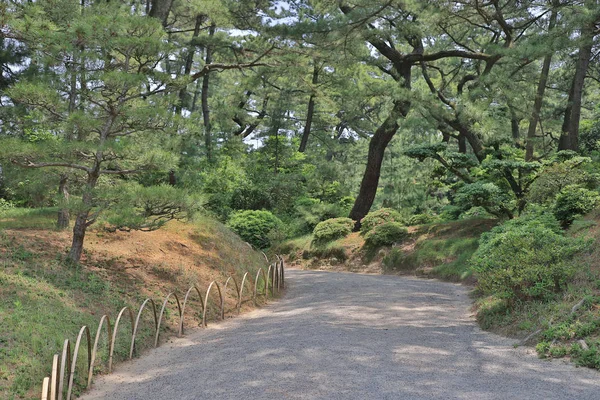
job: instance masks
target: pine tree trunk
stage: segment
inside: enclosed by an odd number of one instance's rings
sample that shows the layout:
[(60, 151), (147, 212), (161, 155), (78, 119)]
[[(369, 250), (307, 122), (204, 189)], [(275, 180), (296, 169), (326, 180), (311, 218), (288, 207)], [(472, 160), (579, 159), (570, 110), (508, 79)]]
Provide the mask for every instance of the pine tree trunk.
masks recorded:
[(71, 248), (68, 256), (69, 260), (76, 264), (80, 261), (82, 255), (84, 242), (87, 226), (87, 219), (89, 215), (89, 211), (83, 211), (78, 213), (76, 218), (75, 223), (73, 230), (73, 236)]
[[(547, 83), (553, 53), (549, 52), (544, 58), (535, 98), (531, 117), (530, 117), (527, 135), (525, 161), (531, 161), (533, 158), (535, 134), (540, 116), (541, 109)], [(548, 28), (548, 32), (551, 32), (555, 27), (557, 16), (556, 6), (558, 5), (556, 0), (552, 2), (554, 8), (550, 17)]]
[(589, 65), (592, 52), (595, 25), (591, 23), (582, 30), (582, 39), (584, 42), (580, 48), (576, 66), (575, 74), (572, 82), (572, 86), (569, 95), (569, 104), (565, 113), (565, 121), (563, 124), (563, 130), (559, 142), (558, 150), (567, 150), (578, 151), (579, 145), (578, 140), (582, 101), (585, 79)]
[(169, 14), (173, 4), (174, 0), (152, 0), (149, 15), (151, 17), (157, 18), (163, 26), (166, 26)]
[(70, 219), (70, 213), (66, 203), (68, 203), (69, 198), (68, 185), (68, 176), (64, 173), (60, 178), (58, 193), (62, 198), (62, 200), (65, 204), (58, 212), (57, 224), (57, 228), (61, 230), (67, 229), (69, 225)]
[[(313, 88), (313, 93), (311, 93), (308, 104), (306, 124), (305, 125), (301, 141), (298, 152), (305, 152), (309, 137), (311, 129), (314, 114), (315, 102), (314, 87)], [(315, 86), (318, 82), (319, 69), (318, 65), (316, 61), (314, 61), (314, 68), (313, 72), (312, 81), (313, 86)]]
[[(74, 225), (72, 243), (68, 258), (72, 263), (76, 264), (80, 261), (83, 250), (84, 241), (87, 228), (93, 221), (90, 221), (90, 213), (94, 206), (94, 196), (93, 192), (97, 184), (100, 174), (100, 169), (103, 156), (103, 149), (96, 152), (96, 160), (92, 169), (88, 174), (87, 182), (82, 197), (82, 205), (80, 210), (77, 214)], [(106, 141), (107, 130), (101, 134), (101, 145)], [(106, 125), (110, 127), (112, 121)]]
[[(207, 73), (203, 78), (202, 85), (202, 92), (201, 97), (203, 120), (205, 131), (205, 143), (208, 161), (211, 162), (213, 158), (212, 155), (212, 139), (211, 134), (210, 111), (208, 103), (209, 79), (211, 74)], [(213, 46), (209, 44), (206, 49), (205, 65), (212, 63)], [(216, 28), (214, 22), (209, 29), (209, 37), (213, 38)]]
[(356, 221), (355, 229), (359, 229), (361, 220), (369, 211), (373, 203), (377, 191), (384, 154), (387, 146), (395, 134), (399, 127), (398, 120), (404, 115), (403, 108), (404, 104), (397, 102), (390, 114), (383, 123), (376, 131), (369, 144), (369, 149), (367, 163), (361, 184), (359, 192), (349, 216), (352, 220)]
[[(185, 60), (183, 73), (187, 76), (191, 73), (193, 62), (194, 56), (196, 51), (196, 47), (192, 42), (188, 48)], [(193, 42), (195, 38), (199, 36), (200, 27), (205, 22), (206, 16), (202, 14), (197, 14), (196, 20), (194, 29), (191, 41)], [(182, 87), (179, 92), (179, 102), (176, 107), (176, 113), (180, 114), (183, 108), (186, 97), (187, 91), (187, 87)]]
[(459, 134), (458, 139), (458, 152), (464, 154), (466, 154), (467, 150), (467, 143), (466, 138), (463, 134)]

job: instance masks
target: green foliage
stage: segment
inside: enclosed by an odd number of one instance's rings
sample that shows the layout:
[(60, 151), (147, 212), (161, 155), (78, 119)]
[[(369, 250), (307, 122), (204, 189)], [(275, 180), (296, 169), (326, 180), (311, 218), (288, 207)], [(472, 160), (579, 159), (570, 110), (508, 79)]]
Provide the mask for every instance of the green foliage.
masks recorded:
[(578, 185), (585, 188), (592, 189), (597, 186), (598, 178), (597, 174), (587, 170), (591, 165), (591, 159), (583, 157), (571, 157), (563, 160), (565, 151), (555, 157), (561, 162), (554, 160), (548, 163), (538, 175), (536, 179), (533, 183), (527, 196), (529, 201), (535, 203), (545, 205), (550, 205), (555, 199), (557, 194), (569, 185)]
[(436, 217), (432, 215), (428, 214), (416, 214), (411, 216), (410, 216), (406, 222), (406, 224), (410, 226), (428, 224), (434, 222), (436, 219)]
[(14, 209), (15, 207), (14, 203), (10, 201), (3, 198), (0, 198), (0, 216), (4, 216), (3, 215), (6, 211)]
[(553, 229), (547, 226), (547, 221), (532, 218), (523, 220), (515, 219), (493, 229), (490, 233), (482, 235), (480, 246), (471, 259), (471, 264), (477, 275), (479, 289), (482, 293), (495, 296), (510, 301), (538, 299), (547, 300), (563, 290), (575, 271), (575, 266), (570, 262), (574, 255), (583, 248), (583, 244), (578, 240), (566, 237), (556, 231), (556, 222)]
[(461, 213), (457, 218), (461, 220), (474, 219), (489, 218), (493, 218), (493, 216), (486, 211), (483, 207), (472, 207), (472, 208), (466, 211)]
[(408, 234), (408, 229), (402, 224), (398, 222), (385, 222), (375, 226), (365, 234), (365, 245), (372, 248), (390, 245), (400, 242), (407, 238)]
[(404, 224), (404, 219), (398, 211), (388, 208), (380, 208), (382, 209), (368, 213), (361, 221), (361, 235), (365, 235), (377, 226), (387, 222), (395, 222), (399, 223)]
[(577, 216), (582, 215), (591, 211), (599, 205), (600, 201), (600, 195), (597, 191), (592, 191), (588, 189), (572, 185), (566, 187), (557, 195), (553, 211), (555, 216), (561, 223), (565, 227), (570, 225)]
[(104, 220), (110, 225), (105, 228), (111, 230), (139, 230), (150, 231), (158, 229), (170, 220), (185, 220), (190, 219), (192, 215), (200, 209), (199, 199), (190, 195), (184, 190), (165, 184), (146, 187), (133, 183), (120, 185), (110, 190), (105, 199), (113, 206), (108, 206)]
[(345, 237), (351, 233), (354, 223), (350, 218), (341, 217), (337, 218), (328, 219), (316, 225), (313, 231), (314, 240), (315, 244), (320, 245)]
[(296, 200), (294, 214), (291, 225), (293, 230), (293, 235), (300, 235), (312, 232), (318, 223), (334, 218), (338, 218), (348, 214), (349, 208), (347, 207), (348, 201), (341, 201), (337, 203), (328, 203), (313, 198), (303, 197)]
[(227, 225), (238, 234), (241, 238), (259, 249), (265, 249), (272, 245), (271, 236), (273, 231), (281, 230), (283, 227), (282, 221), (269, 211), (261, 210), (245, 210), (232, 213)]
[(511, 216), (509, 204), (511, 200), (504, 190), (503, 190), (494, 183), (481, 181), (469, 184), (466, 184), (459, 189), (454, 198), (455, 204), (465, 210), (475, 207), (483, 207), (488, 213), (501, 218)]

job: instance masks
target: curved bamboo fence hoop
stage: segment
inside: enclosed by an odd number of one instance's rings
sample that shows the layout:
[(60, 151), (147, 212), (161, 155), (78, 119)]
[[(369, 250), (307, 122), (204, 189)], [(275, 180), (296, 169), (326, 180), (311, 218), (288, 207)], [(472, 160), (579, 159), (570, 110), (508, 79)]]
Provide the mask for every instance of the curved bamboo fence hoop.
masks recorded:
[(179, 336), (183, 335), (184, 331), (184, 315), (185, 309), (189, 295), (194, 289), (197, 293), (200, 300), (202, 309), (201, 314), (201, 316), (204, 312), (205, 305), (204, 302), (202, 295), (200, 291), (196, 286), (196, 285), (191, 286), (186, 293), (183, 304), (181, 309), (181, 313), (179, 329)]
[(274, 274), (275, 278), (274, 281), (274, 286), (279, 294), (280, 290), (280, 265), (278, 260), (275, 265), (276, 265)]
[(203, 311), (202, 316), (202, 322), (204, 327), (206, 327), (207, 326), (206, 315), (209, 296), (211, 290), (213, 286), (217, 287), (220, 300), (221, 309), (220, 310), (220, 317), (222, 321), (224, 318), (224, 310), (223, 306), (224, 304), (224, 300), (222, 292), (220, 286), (216, 281), (212, 281), (209, 285), (205, 295)]
[(53, 357), (52, 370), (50, 385), (50, 399), (55, 400), (53, 399), (57, 399), (58, 381), (59, 357), (60, 356), (56, 353)]
[(112, 367), (114, 348), (120, 320), (124, 312), (127, 311), (130, 318), (132, 335), (133, 340), (133, 335), (134, 321), (133, 314), (130, 308), (126, 306), (122, 308), (117, 317), (114, 327), (109, 352), (109, 365), (108, 367), (109, 373), (112, 372)]
[(252, 283), (247, 278), (250, 272), (246, 272), (243, 276), (240, 287), (238, 305), (237, 303), (238, 315), (240, 312), (241, 307), (243, 300), (243, 291), (245, 286), (244, 285), (247, 281), (250, 286), (250, 291), (251, 289), (253, 293)]
[(267, 275), (266, 286), (266, 292), (268, 296), (269, 290), (269, 282), (271, 282), (271, 295), (273, 295), (274, 294), (273, 289), (273, 284), (272, 280), (273, 272), (273, 264), (271, 264), (268, 269), (267, 272), (266, 277)]
[[(237, 297), (236, 302), (236, 309), (238, 304), (240, 303), (240, 288), (236, 279), (234, 276), (229, 276), (226, 281), (224, 285), (223, 292), (223, 301), (222, 308), (224, 311), (225, 303), (224, 305), (224, 300), (227, 294), (227, 288), (230, 281), (233, 281), (235, 286), (235, 292)], [(238, 311), (239, 313), (239, 308)]]
[(91, 342), (90, 331), (87, 326), (83, 326), (80, 331), (77, 337), (72, 359), (71, 370), (69, 376), (69, 381), (67, 389), (67, 394), (66, 398), (71, 400), (71, 395), (73, 387), (74, 378), (79, 349), (84, 332), (86, 336), (88, 358), (87, 359), (88, 375), (89, 373), (91, 358)]
[(141, 305), (136, 318), (133, 330), (131, 343), (130, 350), (129, 358), (132, 360), (135, 347), (135, 343), (138, 326), (142, 312), (149, 301), (152, 306), (154, 320), (155, 336), (158, 328), (158, 322), (155, 303), (151, 298), (147, 298)]
[(48, 377), (43, 378), (42, 391), (41, 399), (44, 400), (48, 400), (48, 394), (50, 378)]
[(257, 272), (254, 284), (253, 297), (254, 300), (256, 304), (256, 300), (258, 288), (258, 280), (260, 275), (262, 274), (265, 285), (263, 292), (265, 292), (263, 294), (266, 298), (268, 295), (268, 290), (267, 292), (268, 284), (268, 280), (263, 269), (259, 268)]
[(154, 346), (157, 347), (160, 333), (160, 328), (164, 311), (168, 303), (169, 297), (173, 295), (176, 301), (176, 302), (178, 309), (178, 315), (181, 320), (182, 314), (182, 310), (180, 302), (178, 297), (176, 293), (172, 292), (168, 294), (163, 302), (160, 312), (156, 330)]
[(71, 354), (70, 343), (69, 339), (65, 339), (65, 341), (63, 345), (63, 349), (61, 357), (60, 368), (59, 382), (58, 389), (58, 399), (62, 399), (64, 391), (64, 384), (66, 375), (70, 375), (71, 361)]
[(277, 255), (277, 257), (280, 261), (281, 265), (281, 287), (284, 288), (285, 288), (285, 265), (284, 260), (282, 256)]
[[(194, 290), (198, 295), (201, 307), (199, 314), (202, 318), (202, 326), (207, 327), (207, 321), (206, 317), (211, 290), (216, 287), (219, 295), (220, 313), (220, 318), (224, 320), (225, 312), (225, 300), (229, 283), (233, 281), (235, 286), (236, 304), (237, 311), (239, 314), (243, 300), (245, 286), (249, 286), (254, 303), (258, 294), (269, 298), (269, 285), (271, 285), (271, 294), (275, 294), (275, 290), (279, 291), (285, 285), (284, 276), (284, 263), (282, 257), (276, 255), (277, 261), (269, 266), (267, 272), (262, 268), (258, 268), (253, 287), (249, 272), (244, 273), (240, 285), (234, 275), (228, 277), (222, 288), (217, 281), (213, 281), (209, 284), (204, 297), (196, 285), (191, 286), (186, 293), (182, 305), (178, 296), (175, 292), (168, 293), (163, 302), (159, 313), (157, 315), (156, 304), (153, 299), (148, 298), (142, 303), (135, 319), (131, 308), (127, 306), (122, 308), (118, 314), (113, 327), (108, 315), (103, 315), (99, 321), (93, 346), (91, 340), (91, 331), (86, 325), (80, 329), (71, 355), (71, 343), (69, 339), (65, 339), (61, 355), (55, 354), (52, 361), (51, 376), (43, 378), (41, 398), (48, 400), (62, 400), (66, 381), (67, 385), (66, 399), (70, 399), (74, 385), (78, 356), (82, 341), (85, 337), (87, 348), (87, 387), (91, 386), (100, 337), (105, 326), (109, 353), (108, 362), (108, 371), (112, 373), (112, 366), (119, 325), (124, 313), (128, 314), (131, 325), (131, 339), (129, 356), (131, 360), (135, 351), (135, 342), (142, 313), (150, 302), (154, 319), (155, 335), (154, 346), (157, 347), (163, 315), (171, 297), (175, 298), (179, 319), (179, 335), (183, 335), (184, 327), (184, 313), (190, 295)], [(262, 294), (258, 289), (258, 284), (261, 274), (264, 284)]]
[(100, 321), (97, 329), (93, 347), (92, 352), (89, 373), (88, 371), (88, 376), (87, 387), (90, 387), (93, 375), (94, 363), (96, 358), (98, 345), (101, 332), (105, 322), (106, 322), (107, 341), (108, 347), (112, 341), (112, 336), (110, 320), (107, 315), (103, 315)]

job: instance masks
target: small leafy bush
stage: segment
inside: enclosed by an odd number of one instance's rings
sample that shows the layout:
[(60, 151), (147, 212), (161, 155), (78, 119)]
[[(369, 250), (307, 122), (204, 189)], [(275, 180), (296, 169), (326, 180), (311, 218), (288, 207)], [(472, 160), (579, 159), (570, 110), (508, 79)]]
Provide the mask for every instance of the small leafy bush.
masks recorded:
[(511, 304), (518, 300), (549, 300), (556, 293), (564, 289), (568, 281), (574, 274), (575, 268), (570, 261), (575, 253), (583, 249), (583, 242), (577, 239), (566, 237), (549, 226), (553, 225), (549, 219), (537, 219), (530, 216), (521, 222), (521, 218), (510, 221), (481, 236), (480, 246), (471, 259), (471, 265), (477, 274), (479, 288), (484, 294), (493, 295), (506, 300)]
[(305, 197), (300, 197), (295, 203), (295, 208), (293, 218), (290, 225), (293, 235), (300, 235), (312, 232), (318, 223), (322, 222), (329, 219), (341, 217), (348, 214), (348, 211), (343, 208), (340, 204), (323, 202), (318, 199)]
[(498, 217), (507, 217), (507, 212), (510, 208), (511, 197), (508, 193), (494, 183), (488, 182), (478, 181), (473, 183), (464, 185), (458, 189), (454, 198), (455, 205), (459, 206), (464, 210), (474, 207), (482, 207), (489, 213)]
[(1, 198), (0, 199), (0, 215), (2, 215), (2, 213), (10, 210), (14, 208), (16, 208), (15, 207), (14, 203), (8, 200)]
[(316, 225), (313, 231), (314, 241), (317, 245), (326, 243), (346, 236), (350, 234), (355, 223), (349, 218), (339, 217), (341, 218), (333, 218), (321, 222)]
[(557, 196), (554, 208), (554, 214), (564, 227), (568, 227), (578, 215), (582, 215), (591, 211), (596, 207), (597, 207), (600, 201), (600, 196), (597, 192), (584, 188), (573, 185), (565, 187)]
[(382, 224), (387, 222), (391, 222), (404, 223), (404, 220), (400, 213), (390, 208), (383, 208), (376, 211), (367, 214), (361, 221), (361, 235), (365, 235), (369, 232), (375, 227)]
[(442, 208), (440, 215), (440, 219), (444, 221), (451, 221), (459, 219), (459, 216), (463, 213), (463, 209), (462, 208), (455, 205), (447, 205)]
[(428, 214), (415, 214), (408, 218), (407, 224), (412, 226), (415, 225), (421, 225), (431, 223), (435, 221), (436, 217), (432, 215)]
[(473, 207), (466, 211), (461, 213), (458, 218), (460, 220), (476, 219), (487, 218), (493, 218), (493, 216), (486, 211), (483, 207)]
[(234, 231), (244, 240), (248, 242), (257, 248), (262, 249), (268, 248), (272, 244), (271, 239), (275, 235), (272, 233), (282, 229), (282, 221), (270, 212), (262, 210), (243, 210), (232, 214), (227, 225)]
[(387, 222), (376, 226), (365, 235), (365, 245), (369, 247), (379, 247), (393, 244), (404, 240), (408, 235), (408, 229), (400, 223), (396, 222)]
[(404, 262), (406, 258), (401, 249), (397, 248), (392, 248), (388, 254), (382, 259), (382, 264), (385, 271), (405, 270), (412, 269), (412, 265)]

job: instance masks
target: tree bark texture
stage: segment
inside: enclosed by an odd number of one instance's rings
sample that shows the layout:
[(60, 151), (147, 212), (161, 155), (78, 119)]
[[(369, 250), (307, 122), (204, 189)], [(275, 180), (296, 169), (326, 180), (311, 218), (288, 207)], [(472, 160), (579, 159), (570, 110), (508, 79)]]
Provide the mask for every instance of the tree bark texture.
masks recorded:
[(163, 27), (167, 26), (168, 17), (173, 4), (174, 0), (152, 0), (150, 9), (149, 16), (156, 18), (162, 23)]
[[(552, 52), (550, 52), (544, 57), (542, 69), (538, 83), (534, 104), (531, 116), (529, 120), (529, 124), (527, 134), (526, 148), (525, 161), (532, 161), (533, 157), (535, 136), (538, 122), (539, 121), (542, 104), (548, 79), (552, 56)], [(551, 32), (555, 26), (557, 18), (557, 13), (556, 9), (553, 9), (548, 26), (548, 32)], [(552, 3), (556, 7), (556, 0)]]
[[(192, 41), (188, 47), (187, 53), (185, 58), (183, 74), (187, 77), (191, 72), (194, 56), (196, 51), (196, 47), (193, 43), (194, 39), (199, 36), (200, 28), (206, 19), (206, 16), (202, 14), (197, 15), (191, 41)], [(179, 103), (176, 107), (176, 111), (178, 114), (182, 111), (186, 97), (187, 91), (187, 87), (182, 87), (179, 92)]]
[[(212, 154), (212, 139), (211, 134), (210, 111), (208, 103), (209, 82), (210, 74), (208, 73), (203, 77), (202, 84), (201, 103), (204, 127), (205, 129), (205, 142), (207, 158), (210, 163), (213, 159)], [(205, 65), (212, 63), (213, 46), (210, 43), (206, 48)], [(214, 23), (209, 27), (209, 37), (213, 37), (215, 33), (216, 27)]]
[(569, 103), (565, 115), (565, 121), (563, 124), (563, 130), (559, 142), (558, 150), (568, 150), (577, 151), (579, 146), (578, 140), (582, 101), (585, 77), (588, 69), (592, 52), (595, 25), (593, 22), (582, 28), (582, 38), (583, 42), (579, 50), (579, 54), (576, 63), (576, 68), (569, 96)]
[(314, 60), (314, 67), (313, 74), (312, 78), (313, 90), (310, 96), (308, 104), (307, 113), (306, 123), (303, 132), (301, 141), (298, 152), (305, 152), (311, 130), (315, 106), (315, 101), (314, 86), (316, 86), (318, 82), (319, 71), (319, 67), (318, 63)]
[(398, 119), (402, 118), (408, 112), (406, 103), (396, 102), (395, 106), (381, 126), (376, 131), (370, 141), (368, 155), (367, 163), (358, 195), (349, 216), (352, 220), (356, 221), (355, 229), (359, 229), (361, 220), (369, 211), (373, 203), (377, 191), (384, 154), (387, 146), (399, 128)]
[(67, 229), (70, 221), (70, 214), (69, 210), (66, 205), (69, 199), (68, 184), (68, 177), (65, 173), (60, 176), (60, 180), (58, 192), (59, 195), (66, 204), (58, 211), (57, 228), (61, 230)]

